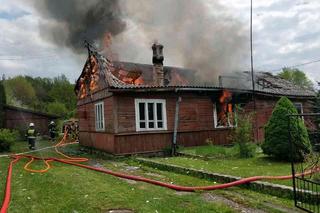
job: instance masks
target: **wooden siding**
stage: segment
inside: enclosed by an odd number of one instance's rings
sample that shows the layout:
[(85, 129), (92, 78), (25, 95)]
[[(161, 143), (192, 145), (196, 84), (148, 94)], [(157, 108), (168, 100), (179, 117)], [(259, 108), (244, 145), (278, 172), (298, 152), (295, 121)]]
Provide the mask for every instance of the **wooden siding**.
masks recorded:
[(104, 102), (104, 108), (105, 132), (110, 133), (114, 133), (114, 111), (113, 113), (114, 107), (114, 100), (113, 96), (111, 96), (104, 99), (95, 101), (96, 102), (87, 103), (82, 105), (78, 105), (77, 109), (77, 113), (79, 121), (79, 125), (80, 131), (86, 131), (90, 132), (91, 131), (95, 131), (95, 110), (94, 105), (99, 102), (102, 101)]
[[(213, 120), (213, 104), (209, 96), (185, 95), (181, 95), (182, 99), (181, 103), (180, 103), (178, 131), (187, 131), (204, 130), (208, 130), (212, 129), (214, 125)], [(118, 133), (130, 133), (136, 132), (135, 115), (135, 107), (134, 102), (135, 98), (156, 99), (166, 99), (167, 126), (167, 131), (173, 131), (174, 127), (174, 122), (175, 110), (177, 95), (168, 94), (164, 95), (132, 96), (116, 96), (117, 100), (117, 110), (118, 120), (117, 127)]]
[(26, 130), (27, 130), (28, 126), (31, 122), (35, 124), (35, 128), (40, 134), (45, 135), (49, 135), (49, 131), (48, 128), (49, 122), (53, 119), (43, 115), (38, 115), (34, 113), (25, 112), (17, 110), (9, 109), (4, 109), (5, 118), (4, 127), (9, 129)]
[(115, 150), (114, 143), (114, 135), (100, 132), (80, 132), (80, 136), (79, 134), (80, 140), (80, 144), (84, 146), (91, 147), (95, 148), (96, 149), (102, 150), (109, 153), (114, 153), (114, 148)]
[[(281, 97), (267, 97), (269, 98), (258, 97), (256, 100), (256, 115), (253, 120), (254, 127), (255, 129), (254, 133), (255, 137), (258, 141), (259, 142), (263, 142), (264, 138), (264, 128), (270, 118), (272, 114), (272, 112), (277, 102), (280, 98)], [(308, 100), (302, 99), (290, 99), (292, 102), (297, 103), (302, 103), (304, 113), (312, 112), (312, 102), (311, 104)], [(253, 111), (253, 102), (249, 102), (244, 107), (245, 111), (249, 113)], [(312, 129), (314, 125), (313, 121), (311, 121), (311, 119), (306, 117), (305, 122), (307, 127)]]
[[(108, 93), (102, 93), (108, 95), (101, 99), (95, 97), (92, 102), (88, 101), (78, 105), (78, 112), (80, 123), (80, 143), (86, 146), (90, 146), (115, 154), (128, 154), (152, 152), (160, 151), (171, 146), (173, 134), (175, 110), (177, 94), (168, 92), (159, 94), (151, 93), (122, 93), (115, 96)], [(198, 93), (181, 93), (182, 100), (180, 103), (178, 133), (177, 138), (177, 144), (184, 146), (192, 146), (205, 145), (207, 139), (211, 139), (214, 144), (226, 145), (230, 143), (229, 138), (231, 129), (223, 128), (214, 128), (213, 113), (213, 105), (212, 96)], [(152, 99), (166, 99), (167, 131), (149, 131), (137, 132), (135, 121), (135, 98)], [(264, 140), (264, 127), (271, 115), (274, 107), (280, 97), (270, 97), (258, 96), (256, 100), (256, 110), (257, 108), (255, 127), (259, 130), (254, 133), (259, 142)], [(105, 124), (106, 128), (105, 132), (96, 132), (94, 120), (94, 103), (104, 100), (105, 112)], [(302, 103), (304, 112), (311, 112), (311, 103), (303, 99), (294, 99), (291, 101)], [(252, 112), (253, 104), (249, 101), (242, 106), (246, 112)]]
[[(162, 151), (166, 148), (170, 148), (172, 143), (173, 132), (165, 131), (163, 132), (157, 132), (137, 134), (121, 134), (115, 135), (115, 154), (127, 154), (142, 153)], [(177, 144), (187, 147), (192, 146), (207, 145), (207, 139), (211, 139), (214, 144), (218, 144), (223, 145), (229, 144), (228, 137), (230, 133), (230, 129), (214, 129), (216, 130), (194, 131), (179, 132), (177, 136)]]

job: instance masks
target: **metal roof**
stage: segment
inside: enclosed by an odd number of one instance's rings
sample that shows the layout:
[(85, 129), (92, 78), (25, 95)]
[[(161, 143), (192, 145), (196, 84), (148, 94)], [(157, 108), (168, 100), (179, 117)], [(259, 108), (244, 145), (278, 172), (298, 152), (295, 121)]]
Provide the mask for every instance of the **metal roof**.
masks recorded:
[[(180, 68), (176, 67), (164, 66), (165, 78), (170, 82), (166, 82), (163, 86), (154, 85), (152, 77), (153, 73), (153, 65), (127, 62), (112, 62), (97, 52), (93, 51), (90, 53), (95, 56), (99, 64), (100, 70), (104, 75), (103, 75), (107, 83), (107, 87), (114, 91), (146, 91), (144, 90), (152, 91), (187, 90), (191, 91), (194, 90), (212, 91), (217, 90), (228, 89), (241, 92), (252, 92), (251, 85), (250, 72), (241, 72), (237, 73), (233, 76), (229, 76), (229, 80), (234, 79), (230, 81), (223, 80), (223, 85), (218, 86), (213, 84), (197, 82), (195, 76), (195, 71), (190, 69)], [(259, 94), (281, 96), (308, 97), (315, 97), (316, 95), (315, 91), (307, 88), (303, 88), (293, 84), (293, 83), (267, 72), (255, 72), (255, 91)], [(127, 71), (131, 71), (133, 70), (141, 72), (145, 83), (140, 85), (129, 84), (122, 81), (113, 74), (112, 72), (117, 69), (122, 69)], [(173, 84), (170, 80), (175, 73), (183, 78), (182, 82), (177, 81)]]

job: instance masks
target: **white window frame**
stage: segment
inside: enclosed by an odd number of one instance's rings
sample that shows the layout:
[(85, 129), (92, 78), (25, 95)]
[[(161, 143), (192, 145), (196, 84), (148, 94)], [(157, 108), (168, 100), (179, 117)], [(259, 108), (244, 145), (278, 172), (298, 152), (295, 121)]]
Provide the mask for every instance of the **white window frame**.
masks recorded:
[[(166, 100), (164, 99), (135, 99), (135, 113), (136, 127), (136, 131), (144, 131), (163, 130), (167, 130), (167, 124), (166, 105)], [(139, 107), (140, 102), (145, 104), (144, 112), (145, 114), (145, 119), (140, 121)], [(157, 117), (157, 106), (156, 108), (157, 103), (161, 103), (162, 105), (162, 120), (158, 120)], [(148, 103), (153, 103), (153, 115), (154, 119), (153, 120), (149, 120), (148, 105)], [(154, 128), (149, 128), (149, 125), (148, 125), (150, 121), (153, 121), (154, 123)], [(141, 121), (144, 122), (145, 122), (145, 128), (140, 128), (140, 123)], [(159, 128), (157, 123), (162, 121), (163, 123), (162, 128)]]
[[(303, 104), (300, 102), (295, 102), (293, 103), (296, 109), (298, 104), (301, 108), (301, 115), (303, 112)], [(298, 113), (299, 115), (299, 112)]]
[(104, 102), (103, 101), (96, 103), (94, 108), (95, 116), (95, 130), (98, 131), (103, 131), (105, 130), (105, 126), (104, 111)]
[[(298, 104), (301, 108), (301, 114), (303, 114), (303, 104), (300, 102), (295, 102), (293, 103), (296, 109)], [(302, 121), (304, 122), (304, 116), (301, 116)], [(298, 115), (299, 113), (297, 109)]]
[(214, 124), (214, 128), (233, 128), (237, 127), (237, 116), (235, 111), (234, 113), (235, 125), (227, 126), (218, 126), (218, 122), (217, 109), (217, 103), (213, 103), (213, 116)]

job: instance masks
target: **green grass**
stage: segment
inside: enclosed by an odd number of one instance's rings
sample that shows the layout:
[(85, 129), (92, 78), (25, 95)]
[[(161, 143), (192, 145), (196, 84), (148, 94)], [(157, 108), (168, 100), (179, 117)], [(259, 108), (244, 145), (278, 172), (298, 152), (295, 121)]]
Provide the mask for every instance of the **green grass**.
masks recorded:
[[(165, 158), (157, 158), (158, 161), (181, 166), (202, 170), (241, 177), (260, 176), (274, 176), (291, 175), (291, 164), (288, 162), (282, 162), (276, 161), (271, 158), (259, 152), (254, 158), (241, 158), (235, 157), (236, 152), (234, 147), (210, 146), (201, 146), (197, 147), (184, 148), (181, 152), (191, 154), (195, 154), (205, 156), (211, 156), (213, 157), (205, 160), (194, 158), (181, 157)], [(292, 180), (268, 180), (271, 182), (285, 185), (292, 186)]]
[[(12, 197), (9, 212), (105, 212), (109, 209), (116, 209), (118, 208), (131, 209), (137, 212), (238, 212), (239, 210), (229, 207), (227, 203), (217, 201), (209, 202), (203, 199), (203, 194), (208, 192), (202, 192), (179, 194), (173, 190), (141, 182), (129, 183), (127, 181), (108, 175), (56, 162), (52, 163), (53, 168), (44, 174), (26, 172), (23, 167), (28, 160), (24, 159), (16, 164), (13, 169), (12, 184)], [(97, 162), (106, 168), (125, 173), (143, 176), (167, 182), (188, 186), (193, 185), (195, 186), (216, 184), (209, 181), (175, 173), (162, 171), (140, 165), (129, 158), (108, 160), (100, 159), (93, 155), (84, 154), (78, 151), (78, 145), (72, 145), (64, 149), (65, 151), (75, 153), (92, 159), (87, 164), (94, 164)], [(230, 189), (213, 191), (210, 194), (222, 196), (246, 208), (261, 209), (270, 212), (279, 212), (279, 208), (293, 209), (293, 201), (285, 199), (275, 198), (275, 197), (235, 187)], [(5, 180), (8, 165), (10, 160), (7, 158), (0, 158), (0, 179)], [(12, 148), (13, 152), (27, 151), (27, 144), (22, 142), (16, 142)], [(52, 149), (33, 154), (43, 157), (50, 156), (58, 156)], [(39, 148), (52, 145), (50, 142), (42, 141), (37, 144)], [(32, 165), (32, 168), (44, 168), (43, 162), (39, 161)], [(0, 200), (3, 196), (4, 186), (5, 182), (1, 180), (0, 184)], [(132, 171), (127, 170), (128, 166), (134, 166), (140, 168)], [(266, 202), (271, 203), (274, 207), (266, 206)]]
[(237, 155), (237, 151), (236, 147), (227, 147), (215, 145), (208, 145), (206, 146), (188, 147), (180, 149), (179, 152), (185, 153), (188, 154), (198, 155), (206, 157), (232, 157), (236, 155)]
[[(291, 168), (288, 163), (280, 162), (276, 162), (269, 159), (265, 157), (259, 156), (258, 157), (247, 159), (214, 159), (208, 160), (194, 159), (183, 157), (161, 158), (154, 159), (160, 162), (191, 168), (212, 172), (231, 175), (239, 177), (265, 176), (291, 175)], [(280, 184), (291, 185), (291, 180), (274, 180), (271, 182), (275, 182)]]

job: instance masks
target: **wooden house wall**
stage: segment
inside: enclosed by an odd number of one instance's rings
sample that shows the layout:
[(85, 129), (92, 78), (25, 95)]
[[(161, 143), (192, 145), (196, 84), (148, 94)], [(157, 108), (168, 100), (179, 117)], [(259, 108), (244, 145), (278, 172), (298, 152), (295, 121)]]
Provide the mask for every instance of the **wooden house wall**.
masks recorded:
[[(144, 94), (132, 96), (128, 95), (114, 96), (116, 100), (117, 104), (116, 114), (118, 115), (118, 123), (116, 124), (115, 145), (115, 153), (117, 154), (138, 153), (160, 151), (171, 146), (173, 136), (175, 111), (177, 95), (172, 93), (156, 95), (146, 95)], [(213, 114), (213, 104), (210, 97), (206, 96), (190, 94), (183, 94), (179, 109), (179, 120), (177, 140), (177, 145), (189, 146), (206, 145), (206, 140), (210, 138), (215, 144), (229, 144), (228, 137), (231, 129), (214, 129)], [(136, 132), (135, 113), (135, 98), (162, 99), (166, 99), (167, 131), (152, 131)]]
[[(79, 137), (81, 145), (92, 147), (108, 152), (113, 153), (114, 151), (114, 135), (113, 135), (115, 131), (114, 126), (115, 121), (114, 120), (114, 107), (116, 106), (114, 102), (114, 97), (104, 91), (100, 91), (102, 92), (97, 93), (92, 96), (82, 100), (78, 101), (77, 112), (77, 116), (79, 120), (79, 125), (80, 133)], [(96, 131), (95, 126), (95, 104), (100, 102), (104, 102), (104, 113), (105, 127), (105, 131)]]
[[(266, 125), (272, 114), (272, 112), (277, 102), (280, 98), (281, 97), (276, 97), (258, 96), (256, 99), (256, 115), (253, 120), (254, 128), (255, 129), (254, 133), (255, 137), (258, 141), (259, 142), (263, 142), (264, 138), (264, 126)], [(306, 99), (301, 99), (291, 98), (290, 100), (295, 103), (300, 103), (302, 104), (303, 112), (306, 113), (310, 113), (313, 111), (312, 106), (312, 102)], [(305, 123), (307, 127), (311, 129), (314, 128), (314, 124), (311, 118), (305, 117)], [(244, 108), (246, 112), (253, 112), (253, 102), (251, 101), (246, 104)]]
[[(127, 93), (114, 94), (104, 93), (94, 96), (78, 105), (78, 114), (80, 122), (80, 144), (92, 147), (116, 154), (129, 154), (161, 151), (171, 146), (173, 136), (175, 111), (177, 94), (172, 92), (159, 94), (149, 93), (132, 93), (131, 95)], [(205, 145), (208, 138), (215, 144), (219, 144), (224, 145), (229, 143), (230, 128), (214, 128), (213, 113), (213, 103), (210, 96), (191, 93), (179, 94), (182, 98), (180, 103), (179, 114), (179, 121), (177, 139), (177, 144), (184, 146), (192, 146)], [(151, 131), (137, 132), (135, 120), (135, 98), (148, 99), (166, 99), (167, 130), (163, 131)], [(254, 133), (259, 142), (264, 140), (264, 127), (271, 115), (274, 107), (279, 98), (275, 97), (258, 96), (256, 100), (256, 119), (254, 119), (254, 125), (258, 129)], [(106, 128), (104, 132), (96, 132), (94, 120), (94, 104), (100, 101), (104, 101), (105, 119), (105, 126)], [(299, 102), (303, 104), (304, 112), (310, 112), (311, 103), (303, 99), (292, 99), (293, 102)], [(253, 108), (253, 103), (249, 102), (244, 105), (245, 112), (252, 112)]]
[[(181, 95), (182, 99), (180, 103), (179, 114), (179, 125), (178, 131), (187, 131), (212, 130), (214, 126), (213, 119), (213, 104), (209, 96), (203, 96), (191, 95)], [(134, 102), (135, 98), (148, 99), (166, 99), (167, 129), (169, 131), (173, 131), (174, 127), (174, 120), (177, 95), (171, 94), (161, 94), (163, 95), (158, 95), (120, 96), (114, 96), (117, 100), (117, 110), (116, 114), (118, 115), (117, 133), (129, 133), (136, 132), (135, 113), (135, 104)]]
[(31, 122), (35, 124), (35, 129), (42, 135), (49, 135), (48, 128), (49, 123), (52, 119), (48, 117), (43, 115), (39, 115), (34, 113), (20, 111), (11, 109), (6, 109), (5, 107), (4, 111), (5, 117), (5, 122), (4, 127), (10, 129), (27, 130), (28, 127)]

